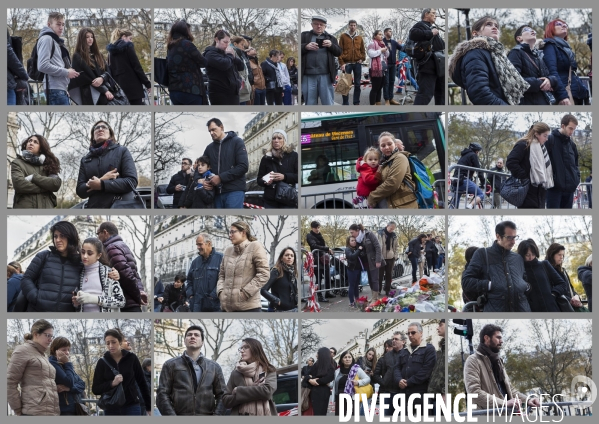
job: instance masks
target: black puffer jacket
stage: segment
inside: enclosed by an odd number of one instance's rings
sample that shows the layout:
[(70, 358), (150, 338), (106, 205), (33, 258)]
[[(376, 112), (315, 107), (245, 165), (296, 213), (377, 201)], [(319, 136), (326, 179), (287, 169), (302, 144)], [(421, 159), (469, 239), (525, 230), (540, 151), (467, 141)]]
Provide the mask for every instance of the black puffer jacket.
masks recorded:
[(234, 191), (246, 191), (246, 176), (249, 166), (248, 154), (243, 140), (233, 131), (229, 131), (223, 140), (218, 142), (214, 141), (207, 146), (203, 155), (210, 157), (211, 171), (220, 177), (222, 184), (221, 194)]
[(418, 258), (422, 249), (422, 244), (418, 238), (415, 238), (408, 243), (408, 249), (407, 249), (410, 254), (408, 255), (410, 259), (413, 258)]
[(526, 44), (517, 44), (508, 54), (508, 58), (521, 75), (530, 85), (529, 89), (525, 93), (520, 101), (520, 105), (548, 105), (550, 104), (545, 94), (540, 88), (542, 82), (541, 77), (545, 77), (549, 79), (552, 87), (555, 88), (557, 85), (557, 78), (554, 76), (550, 76), (544, 62), (539, 56), (537, 50), (531, 50), (530, 45)]
[[(470, 148), (466, 148), (461, 151), (461, 156), (457, 164), (460, 165), (476, 168), (482, 168), (477, 154)], [(457, 169), (454, 173), (454, 175), (460, 183), (464, 179), (472, 179), (475, 171)], [(484, 184), (485, 178), (485, 174), (481, 172), (478, 172), (478, 176), (480, 181), (480, 185)]]
[(526, 274), (526, 280), (529, 284), (531, 288), (528, 295), (531, 312), (561, 312), (556, 300), (556, 298), (564, 294), (570, 301), (570, 294), (568, 285), (551, 265), (546, 261), (540, 261), (536, 258), (532, 261), (524, 262)]
[(174, 190), (178, 184), (187, 187), (191, 184), (192, 178), (192, 174), (188, 174), (182, 171), (179, 171), (171, 177), (170, 181), (166, 189), (166, 193), (173, 194), (173, 204), (174, 208), (184, 206), (180, 199), (184, 196), (185, 190), (179, 191)]
[[(141, 392), (147, 412), (151, 410), (151, 404), (150, 389), (147, 385), (139, 359), (135, 354), (126, 350), (121, 350), (122, 357), (118, 364), (114, 360), (108, 351), (102, 357), (123, 376), (122, 384), (126, 400), (123, 407), (131, 406), (141, 403), (137, 393)], [(92, 387), (92, 391), (95, 395), (99, 396), (111, 390), (115, 374), (103, 359), (99, 359), (95, 368)]]
[[(419, 21), (409, 30), (409, 39), (420, 43), (429, 41), (435, 37), (432, 31), (432, 24), (426, 21)], [(420, 64), (417, 64), (418, 72), (422, 72), (432, 74), (436, 73), (436, 67), (435, 60), (431, 60), (431, 55), (429, 55), (425, 62)], [(445, 44), (441, 34), (438, 34), (436, 39), (434, 45), (431, 45), (433, 51), (441, 51), (445, 49)]]
[(377, 383), (380, 385), (379, 389), (379, 393), (399, 393), (399, 388), (398, 384), (394, 384), (394, 371), (399, 362), (399, 357), (402, 351), (391, 350), (391, 351), (385, 353), (377, 362), (371, 380), (372, 385)]
[[(530, 173), (531, 169), (530, 160), (530, 149), (526, 147), (526, 140), (519, 140), (514, 147), (508, 156), (506, 162), (506, 166), (514, 177), (520, 179), (530, 179)], [(531, 208), (540, 209), (545, 208), (546, 190), (543, 186), (533, 186), (531, 183), (524, 202), (520, 207), (522, 209)]]
[(554, 186), (551, 190), (567, 192), (574, 192), (580, 183), (579, 157), (577, 147), (573, 140), (569, 137), (561, 133), (559, 129), (554, 129), (549, 136), (545, 144), (551, 161), (553, 172)]
[[(137, 187), (137, 172), (133, 158), (127, 148), (119, 144), (113, 143), (99, 156), (93, 156), (89, 153), (81, 159), (76, 191), (78, 196), (83, 199), (89, 198), (86, 207), (87, 209), (96, 208), (110, 208), (114, 201), (115, 196), (133, 192), (133, 187)], [(99, 179), (115, 167), (119, 174), (118, 178), (109, 180), (103, 180), (103, 190), (99, 191), (96, 190), (89, 192), (86, 185), (89, 179), (95, 176)]]
[(136, 306), (140, 306), (141, 302), (140, 290), (144, 289), (137, 268), (136, 260), (132, 252), (119, 235), (115, 235), (103, 242), (106, 253), (111, 265), (117, 270), (120, 276), (120, 284), (126, 299), (126, 308)]
[(272, 151), (267, 152), (262, 158), (260, 164), (256, 181), (259, 186), (264, 187), (264, 199), (274, 201), (275, 199), (275, 184), (266, 185), (262, 178), (267, 174), (271, 172), (284, 174), (285, 177), (283, 181), (289, 184), (293, 185), (298, 183), (298, 154), (290, 147), (284, 151), (282, 160), (279, 160), (272, 155)]
[(195, 373), (189, 360), (182, 355), (168, 360), (163, 364), (159, 379), (159, 383), (156, 396), (156, 405), (162, 415), (218, 415), (223, 396), (226, 392), (226, 386), (223, 374), (219, 364), (202, 356), (198, 359), (198, 363), (203, 372), (198, 386)]
[(55, 247), (51, 246), (49, 251), (45, 250), (37, 254), (27, 268), (21, 281), (21, 289), (28, 301), (28, 307), (27, 312), (75, 312), (75, 308), (72, 303), (72, 292), (78, 290), (80, 276), (83, 266), (79, 255), (75, 255), (69, 258), (62, 258)]
[(152, 84), (145, 74), (135, 51), (133, 43), (120, 39), (113, 43), (108, 45), (107, 50), (109, 53), (109, 65), (111, 74), (117, 83), (120, 85), (128, 99), (133, 100), (145, 98), (142, 85), (147, 88), (151, 88)]
[[(502, 247), (495, 241), (491, 248), (479, 248), (474, 254), (468, 266), (463, 273), (461, 283), (464, 292), (482, 294), (486, 293), (487, 302), (484, 306), (483, 312), (531, 312), (530, 306), (527, 297), (527, 292), (531, 289), (524, 279), (525, 270), (524, 262), (521, 256)], [(490, 291), (488, 291), (489, 281), (493, 282)], [(484, 255), (486, 249), (488, 256)]]
[(204, 57), (206, 61), (205, 67), (209, 82), (209, 93), (221, 93), (229, 95), (239, 95), (238, 71), (244, 71), (244, 62), (235, 55), (228, 55), (225, 51), (213, 46), (208, 46), (204, 52)]
[(297, 300), (298, 300), (297, 293), (297, 280), (289, 271), (285, 270), (283, 275), (280, 279), (278, 269), (273, 268), (270, 273), (270, 277), (267, 283), (260, 290), (261, 295), (269, 301), (271, 308), (280, 311), (287, 311), (298, 307)]
[(7, 29), (7, 69), (8, 67), (7, 76), (7, 90), (13, 90), (17, 88), (17, 80), (21, 80), (26, 83), (29, 78), (27, 73), (21, 61), (17, 56), (12, 46), (10, 34)]
[(174, 286), (174, 282), (166, 286), (163, 296), (163, 301), (162, 303), (163, 307), (168, 307), (175, 311), (179, 306), (183, 305), (186, 301), (186, 293), (184, 285), (181, 285), (178, 289)]
[(430, 344), (423, 342), (414, 349), (409, 344), (403, 349), (400, 352), (398, 365), (394, 368), (394, 384), (399, 385), (399, 381), (403, 379), (407, 380), (407, 386), (404, 390), (406, 396), (415, 393), (426, 393), (428, 388), (429, 381), (437, 360), (436, 349)]

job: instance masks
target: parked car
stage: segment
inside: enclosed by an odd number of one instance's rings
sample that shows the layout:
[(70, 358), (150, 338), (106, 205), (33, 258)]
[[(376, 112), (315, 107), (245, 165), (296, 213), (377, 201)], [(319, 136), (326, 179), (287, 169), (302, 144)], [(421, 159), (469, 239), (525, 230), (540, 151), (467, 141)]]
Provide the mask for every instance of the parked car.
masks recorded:
[(155, 186), (156, 205), (155, 207), (160, 209), (173, 208), (173, 195), (166, 192), (168, 184), (159, 184)]
[(298, 416), (298, 364), (294, 364), (289, 366), (277, 369), (277, 389), (273, 395), (273, 400), (276, 406), (278, 415), (281, 416)]
[[(147, 209), (151, 209), (151, 200), (152, 196), (151, 191), (151, 187), (137, 187), (137, 189), (136, 189), (139, 193), (144, 201)], [(88, 199), (85, 199), (85, 200), (71, 207), (71, 209), (85, 209)]]

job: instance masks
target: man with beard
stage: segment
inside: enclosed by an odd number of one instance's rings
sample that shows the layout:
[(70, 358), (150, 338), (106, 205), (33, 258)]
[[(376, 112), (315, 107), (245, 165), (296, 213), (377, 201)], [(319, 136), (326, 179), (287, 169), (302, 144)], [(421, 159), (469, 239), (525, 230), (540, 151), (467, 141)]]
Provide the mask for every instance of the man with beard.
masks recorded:
[(490, 169), (489, 171), (500, 172), (506, 175), (504, 176), (495, 175), (491, 174), (487, 174), (487, 180), (491, 182), (493, 187), (493, 206), (497, 209), (501, 209), (501, 198), (500, 191), (503, 184), (507, 179), (508, 175), (504, 166), (504, 161), (502, 158), (498, 158), (496, 162), (496, 166)]
[(173, 208), (177, 208), (183, 206), (181, 199), (183, 196), (188, 185), (191, 184), (191, 179), (193, 175), (192, 164), (192, 160), (189, 158), (183, 158), (181, 164), (181, 170), (172, 176), (166, 190), (167, 194), (173, 194), (173, 203), (172, 201)]
[[(519, 392), (511, 385), (502, 360), (498, 355), (503, 343), (502, 336), (502, 328), (493, 324), (486, 324), (480, 332), (480, 343), (476, 352), (466, 359), (464, 367), (464, 381), (467, 393), (479, 395), (474, 400), (479, 409), (486, 409), (491, 408), (494, 402), (501, 408), (505, 407), (510, 408), (517, 404), (525, 404), (527, 396)], [(535, 397), (528, 400), (528, 406), (540, 406), (539, 400)]]
[(212, 240), (209, 234), (201, 233), (196, 239), (196, 247), (198, 251), (198, 256), (192, 262), (187, 275), (187, 288), (186, 292), (190, 306), (191, 312), (218, 312), (221, 310), (220, 301), (217, 295), (216, 290), (220, 266), (223, 258), (223, 254), (216, 251), (212, 244)]
[(391, 394), (385, 402), (381, 401), (381, 408), (383, 408), (383, 404), (389, 406), (385, 416), (392, 416), (394, 411), (393, 404), (393, 397), (401, 392), (394, 380), (394, 371), (399, 363), (399, 356), (408, 338), (401, 331), (395, 331), (391, 340), (390, 348), (387, 348), (387, 342), (385, 342), (385, 353), (377, 362), (372, 378), (372, 382), (380, 384), (379, 394), (387, 393)]

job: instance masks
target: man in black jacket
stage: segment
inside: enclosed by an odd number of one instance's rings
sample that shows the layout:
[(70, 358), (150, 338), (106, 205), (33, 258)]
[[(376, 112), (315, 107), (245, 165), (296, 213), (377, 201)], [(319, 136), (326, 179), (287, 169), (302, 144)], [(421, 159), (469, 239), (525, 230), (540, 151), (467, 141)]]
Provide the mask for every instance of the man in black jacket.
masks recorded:
[(487, 182), (493, 185), (493, 206), (497, 209), (501, 209), (501, 197), (500, 193), (501, 187), (506, 180), (508, 175), (504, 166), (504, 161), (501, 157), (496, 160), (496, 166), (490, 169), (490, 171), (499, 172), (505, 174), (505, 176), (503, 176), (492, 174), (487, 174)]
[(409, 38), (415, 42), (422, 43), (427, 43), (431, 42), (431, 50), (421, 62), (417, 63), (417, 80), (419, 88), (418, 92), (414, 101), (414, 105), (428, 105), (434, 96), (436, 105), (445, 105), (445, 79), (444, 72), (439, 76), (437, 70), (436, 60), (434, 56), (434, 51), (441, 52), (445, 49), (445, 45), (442, 36), (435, 24), (436, 16), (436, 9), (427, 8), (422, 11), (421, 18), (422, 20), (414, 25), (409, 32)]
[[(332, 298), (336, 297), (330, 290), (331, 279), (330, 270), (330, 259), (329, 254), (333, 253), (331, 249), (326, 245), (323, 237), (320, 231), (320, 223), (314, 220), (311, 224), (311, 231), (306, 235), (306, 240), (314, 256), (314, 271), (317, 287), (321, 290), (326, 289), (326, 298), (319, 291), (318, 296), (318, 302), (329, 302), (327, 298)], [(324, 275), (324, 283), (323, 280), (323, 273)]]
[(399, 360), (401, 353), (405, 346), (407, 339), (406, 335), (400, 331), (394, 331), (391, 342), (391, 349), (387, 350), (383, 356), (378, 360), (373, 377), (374, 383), (380, 384), (379, 393), (390, 393), (389, 399), (381, 403), (381, 409), (383, 405), (388, 405), (388, 409), (385, 415), (392, 416), (394, 412), (393, 403), (393, 397), (397, 394), (403, 392), (395, 382), (394, 377), (395, 370), (399, 365)]
[(553, 173), (554, 187), (547, 190), (546, 199), (548, 209), (572, 209), (574, 193), (580, 182), (580, 172), (578, 164), (579, 157), (577, 147), (571, 137), (576, 129), (578, 124), (577, 118), (570, 114), (563, 115), (560, 129), (554, 129), (549, 136), (545, 145), (552, 165)]
[(438, 259), (438, 253), (437, 249), (435, 245), (435, 239), (431, 234), (427, 234), (427, 238), (425, 246), (425, 251), (427, 263), (426, 266), (426, 272), (430, 277), (430, 271), (435, 269), (435, 265)]
[(421, 233), (418, 237), (412, 240), (408, 244), (408, 248), (406, 251), (407, 256), (411, 263), (412, 267), (412, 284), (418, 281), (417, 277), (416, 277), (418, 269), (418, 260), (420, 256), (420, 252), (426, 241), (426, 235)]
[(221, 406), (222, 398), (227, 389), (222, 371), (219, 364), (204, 357), (201, 353), (201, 349), (204, 339), (204, 330), (198, 326), (191, 326), (185, 331), (184, 342), (186, 349), (182, 355), (168, 360), (164, 363), (160, 375), (156, 398), (156, 405), (162, 415), (218, 415), (222, 410)]
[(192, 173), (191, 172), (192, 160), (188, 158), (183, 158), (181, 164), (181, 170), (172, 176), (170, 181), (167, 187), (166, 192), (173, 195), (173, 208), (179, 208), (183, 206), (182, 202), (182, 198), (186, 188), (190, 183)]
[(243, 140), (233, 131), (225, 132), (223, 123), (218, 118), (212, 118), (206, 123), (213, 142), (206, 147), (203, 155), (210, 158), (211, 171), (216, 174), (204, 182), (204, 188), (208, 190), (216, 190), (213, 206), (217, 209), (243, 208), (246, 185), (246, 176), (249, 166), (248, 154)]

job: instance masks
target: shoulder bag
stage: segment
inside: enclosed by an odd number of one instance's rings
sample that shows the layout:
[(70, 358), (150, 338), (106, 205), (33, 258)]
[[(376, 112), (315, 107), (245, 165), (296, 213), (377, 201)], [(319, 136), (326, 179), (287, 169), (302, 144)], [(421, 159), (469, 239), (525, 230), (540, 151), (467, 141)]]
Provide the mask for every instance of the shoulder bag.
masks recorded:
[(517, 207), (521, 207), (527, 195), (530, 185), (530, 179), (519, 179), (511, 176), (502, 184), (500, 191), (500, 196), (508, 202), (513, 205)]
[[(124, 391), (122, 383), (120, 383), (108, 391), (102, 394), (98, 402), (98, 406), (103, 410), (110, 409), (114, 409), (119, 408), (125, 404), (126, 400)], [(115, 376), (119, 374), (117, 370), (108, 363), (104, 357), (100, 359), (102, 359), (111, 370)]]
[(297, 191), (293, 185), (286, 183), (282, 181), (276, 182), (275, 191), (275, 199), (276, 201), (285, 205), (297, 208), (298, 206), (298, 195)]
[(107, 105), (118, 105), (116, 106), (125, 105), (130, 105), (127, 97), (122, 89), (118, 83), (114, 79), (107, 71), (106, 75), (107, 77), (104, 84), (109, 90), (113, 95), (113, 99), (108, 101)]
[(139, 193), (132, 185), (130, 181), (128, 181), (132, 191), (130, 192), (115, 196), (112, 204), (110, 209), (146, 209), (146, 205), (145, 202)]
[[(371, 384), (367, 384), (363, 386), (354, 386), (355, 394), (359, 395), (361, 394), (365, 394), (367, 399), (370, 399), (374, 393), (374, 389), (372, 385)], [(354, 381), (358, 381), (359, 379), (358, 375), (356, 375), (354, 379)]]
[[(555, 296), (555, 300), (561, 312), (575, 312), (573, 307), (570, 303), (570, 301), (564, 296), (566, 295), (562, 295), (558, 296)], [(550, 266), (547, 262), (543, 262), (542, 265), (543, 270), (548, 281), (550, 280), (549, 276), (546, 269), (546, 266)]]

